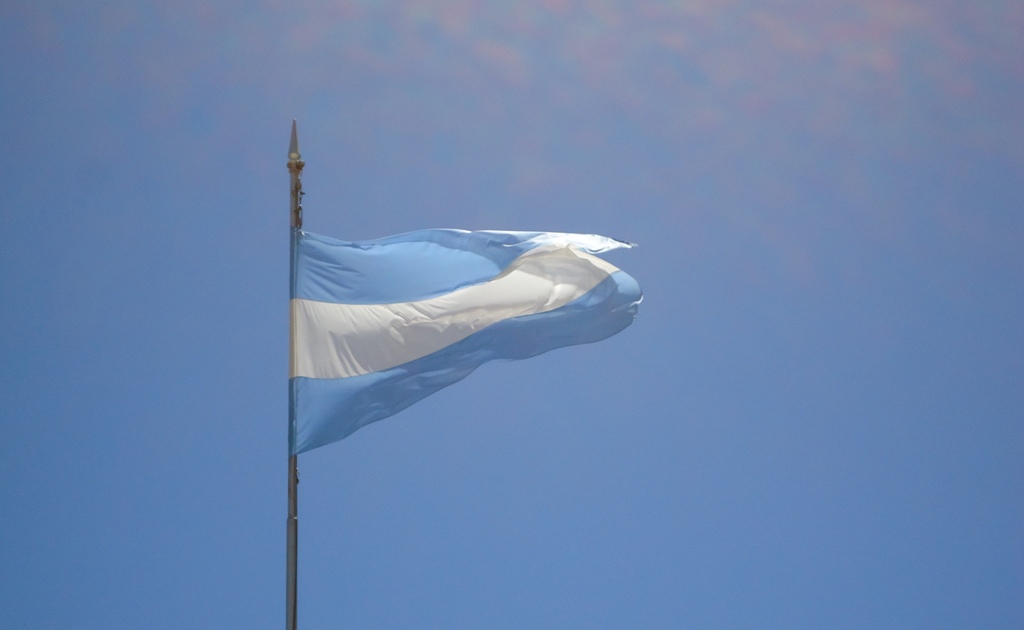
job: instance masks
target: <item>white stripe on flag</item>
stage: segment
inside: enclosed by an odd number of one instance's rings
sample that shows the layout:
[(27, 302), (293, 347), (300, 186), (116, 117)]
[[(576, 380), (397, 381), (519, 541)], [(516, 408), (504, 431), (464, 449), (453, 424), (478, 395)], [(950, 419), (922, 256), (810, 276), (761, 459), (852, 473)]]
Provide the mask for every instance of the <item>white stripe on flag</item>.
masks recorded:
[(388, 304), (338, 304), (299, 299), (291, 299), (293, 347), (290, 376), (326, 379), (343, 378), (385, 370), (431, 354), (465, 338), (490, 325), (506, 319), (550, 311), (570, 303), (590, 291), (618, 269), (605, 261), (571, 247), (542, 246), (525, 253), (510, 264), (500, 275), (489, 281), (457, 290), (448, 294), (420, 301)]

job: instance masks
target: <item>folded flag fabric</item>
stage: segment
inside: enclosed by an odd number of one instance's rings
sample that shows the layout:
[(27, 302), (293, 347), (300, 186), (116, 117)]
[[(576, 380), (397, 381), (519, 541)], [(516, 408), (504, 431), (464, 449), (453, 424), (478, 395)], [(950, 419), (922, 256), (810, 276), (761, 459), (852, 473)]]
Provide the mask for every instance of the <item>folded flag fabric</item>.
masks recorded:
[(560, 347), (598, 341), (617, 333), (633, 321), (643, 294), (634, 279), (594, 254), (633, 245), (602, 236), (538, 232), (470, 231), (447, 229), (423, 230), (371, 241), (345, 242), (293, 229), (291, 275), (290, 451), (296, 454), (343, 439), (363, 426), (396, 413), (427, 396), (462, 379), (486, 361), (525, 358)]

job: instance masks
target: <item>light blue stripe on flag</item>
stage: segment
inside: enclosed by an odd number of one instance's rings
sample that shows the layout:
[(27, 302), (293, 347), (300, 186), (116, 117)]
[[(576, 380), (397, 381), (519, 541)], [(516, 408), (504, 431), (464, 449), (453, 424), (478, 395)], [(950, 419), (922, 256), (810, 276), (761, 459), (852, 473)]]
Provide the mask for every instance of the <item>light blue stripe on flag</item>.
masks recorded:
[(349, 243), (298, 231), (294, 233), (290, 450), (294, 455), (344, 438), (362, 426), (387, 417), (466, 376), (487, 360), (528, 358), (558, 347), (594, 342), (617, 333), (632, 322), (642, 295), (636, 282), (628, 275), (589, 254), (631, 245), (600, 236), (529, 232), (469, 232), (457, 230), (425, 230), (368, 242)]

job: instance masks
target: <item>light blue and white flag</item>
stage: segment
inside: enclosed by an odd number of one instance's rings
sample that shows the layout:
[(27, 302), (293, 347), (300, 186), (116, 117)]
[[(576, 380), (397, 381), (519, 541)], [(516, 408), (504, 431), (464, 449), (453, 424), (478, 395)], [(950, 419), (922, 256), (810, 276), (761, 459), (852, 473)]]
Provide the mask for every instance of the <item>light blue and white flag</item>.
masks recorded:
[(394, 414), (429, 395), (460, 380), (488, 360), (528, 358), (559, 347), (594, 342), (615, 334), (633, 322), (643, 294), (633, 278), (593, 254), (632, 245), (602, 236), (535, 232), (469, 231), (446, 229), (423, 230), (371, 241), (344, 242), (295, 229), (292, 239), (290, 402), (290, 448), (293, 455), (345, 438), (361, 427)]

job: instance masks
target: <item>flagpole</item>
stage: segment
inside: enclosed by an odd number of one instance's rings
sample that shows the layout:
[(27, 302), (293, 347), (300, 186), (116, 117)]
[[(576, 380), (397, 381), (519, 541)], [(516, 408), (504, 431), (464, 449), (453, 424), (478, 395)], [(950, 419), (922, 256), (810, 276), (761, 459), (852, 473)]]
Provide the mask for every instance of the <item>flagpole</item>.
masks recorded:
[[(297, 630), (297, 544), (298, 528), (297, 505), (297, 489), (298, 479), (297, 456), (290, 453), (294, 435), (294, 411), (289, 400), (289, 458), (288, 493), (286, 595), (286, 630)], [(301, 175), (304, 165), (299, 150), (296, 123), (293, 119), (287, 167), (290, 173), (291, 187), (290, 222), (293, 231), (302, 227), (301, 184)], [(290, 283), (294, 277), (295, 238), (293, 233), (290, 237)], [(291, 331), (289, 335), (290, 356), (293, 356), (293, 339)]]

